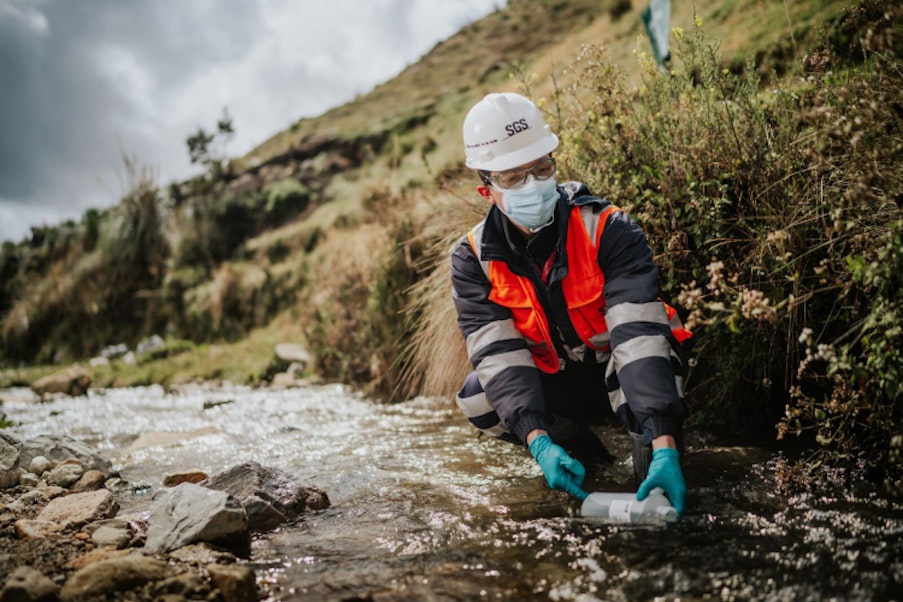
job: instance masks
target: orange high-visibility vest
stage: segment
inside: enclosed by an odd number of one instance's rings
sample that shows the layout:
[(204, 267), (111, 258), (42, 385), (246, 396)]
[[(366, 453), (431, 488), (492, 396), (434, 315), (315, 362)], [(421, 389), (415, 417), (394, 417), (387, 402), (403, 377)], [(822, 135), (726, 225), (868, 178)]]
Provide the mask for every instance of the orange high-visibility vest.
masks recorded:
[[(568, 272), (563, 279), (561, 285), (569, 316), (576, 332), (588, 349), (607, 350), (608, 346), (598, 347), (590, 340), (607, 331), (605, 317), (604, 276), (598, 264), (597, 252), (608, 216), (616, 207), (610, 206), (599, 214), (595, 240), (591, 240), (582, 216), (580, 207), (574, 207), (570, 212), (566, 245)], [(515, 326), (527, 341), (536, 366), (541, 370), (551, 374), (560, 370), (560, 361), (552, 340), (549, 322), (530, 279), (514, 274), (503, 261), (488, 261), (488, 277), (492, 287), (489, 299), (511, 310)], [(674, 335), (680, 343), (692, 335), (681, 326), (678, 318), (675, 325), (676, 309), (665, 304)], [(468, 235), (470, 245), (479, 259), (480, 255), (473, 230)]]

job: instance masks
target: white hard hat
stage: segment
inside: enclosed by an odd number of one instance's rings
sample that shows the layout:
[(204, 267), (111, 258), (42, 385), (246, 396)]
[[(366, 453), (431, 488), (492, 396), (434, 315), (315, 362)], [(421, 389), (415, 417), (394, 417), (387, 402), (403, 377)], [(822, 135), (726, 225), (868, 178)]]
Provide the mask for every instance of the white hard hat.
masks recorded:
[(467, 167), (487, 171), (500, 171), (514, 168), (551, 153), (559, 144), (558, 138), (546, 123), (540, 111), (534, 103), (523, 96), (513, 93), (490, 93), (473, 106), (465, 117), (463, 131)]

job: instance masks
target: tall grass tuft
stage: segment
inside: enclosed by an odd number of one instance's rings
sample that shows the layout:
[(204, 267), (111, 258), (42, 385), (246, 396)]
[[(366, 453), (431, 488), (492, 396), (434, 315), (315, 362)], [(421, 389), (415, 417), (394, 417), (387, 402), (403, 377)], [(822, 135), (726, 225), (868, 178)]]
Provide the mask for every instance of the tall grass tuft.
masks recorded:
[[(405, 397), (420, 394), (451, 397), (471, 369), (461, 333), (458, 328), (452, 297), (450, 273), (450, 250), (457, 240), (473, 227), (483, 218), (488, 207), (483, 199), (463, 198), (459, 191), (448, 191), (434, 203), (420, 231), (425, 250), (417, 269), (425, 275), (412, 286), (409, 293), (410, 299), (406, 312), (412, 335), (406, 345), (400, 379), (400, 391)], [(461, 175), (463, 183), (469, 177), (474, 187), (480, 184), (474, 174)]]
[(164, 235), (165, 209), (151, 170), (138, 167), (132, 159), (125, 158), (127, 192), (116, 207), (102, 214), (88, 211), (82, 231), (75, 228), (50, 229), (35, 233), (31, 256), (21, 265), (16, 279), (21, 281), (13, 302), (0, 323), (4, 360), (57, 363), (72, 360), (98, 351), (103, 345), (125, 340), (130, 341), (156, 325), (154, 292), (161, 282), (168, 253), (168, 244)]

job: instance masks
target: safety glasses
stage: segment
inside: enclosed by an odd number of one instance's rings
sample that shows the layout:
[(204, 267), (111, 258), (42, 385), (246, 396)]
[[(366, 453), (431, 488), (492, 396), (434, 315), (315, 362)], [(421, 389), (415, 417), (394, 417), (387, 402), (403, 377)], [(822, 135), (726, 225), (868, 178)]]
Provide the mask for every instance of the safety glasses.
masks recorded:
[(529, 168), (522, 170), (509, 170), (490, 175), (484, 175), (484, 182), (492, 185), (499, 189), (510, 189), (518, 187), (526, 183), (527, 178), (530, 174), (537, 180), (546, 180), (552, 177), (556, 172), (556, 163), (553, 157), (547, 157), (540, 160)]

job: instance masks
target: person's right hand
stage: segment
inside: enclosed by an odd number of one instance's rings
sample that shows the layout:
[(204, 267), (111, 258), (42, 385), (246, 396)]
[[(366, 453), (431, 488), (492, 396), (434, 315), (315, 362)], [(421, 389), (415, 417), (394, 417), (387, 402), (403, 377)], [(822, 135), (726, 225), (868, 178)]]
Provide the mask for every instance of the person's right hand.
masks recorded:
[(581, 463), (568, 455), (563, 448), (555, 444), (547, 434), (541, 434), (532, 439), (529, 445), (529, 450), (541, 468), (548, 484), (551, 488), (565, 491), (582, 501), (589, 495), (580, 488), (585, 477), (585, 469)]
[(679, 452), (675, 449), (668, 447), (653, 450), (653, 457), (649, 467), (646, 479), (640, 485), (637, 492), (637, 500), (645, 500), (653, 489), (659, 487), (663, 489), (671, 504), (679, 515), (683, 515), (687, 490), (679, 462)]

